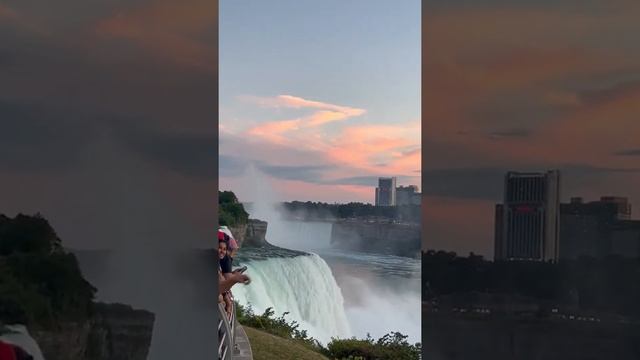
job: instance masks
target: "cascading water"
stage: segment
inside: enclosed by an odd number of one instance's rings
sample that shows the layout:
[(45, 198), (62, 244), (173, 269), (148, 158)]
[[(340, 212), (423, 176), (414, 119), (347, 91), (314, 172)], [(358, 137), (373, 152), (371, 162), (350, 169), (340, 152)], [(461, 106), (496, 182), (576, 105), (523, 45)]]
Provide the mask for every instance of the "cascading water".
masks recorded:
[[(266, 238), (268, 242), (279, 247), (298, 251), (295, 255), (284, 257), (269, 249), (242, 248), (239, 254), (241, 262), (248, 267), (247, 273), (253, 281), (247, 286), (236, 285), (232, 290), (237, 300), (243, 305), (250, 304), (256, 313), (261, 313), (268, 307), (273, 308), (276, 316), (289, 311), (286, 320), (295, 320), (311, 336), (325, 344), (333, 337), (345, 338), (353, 336), (363, 338), (370, 334), (374, 337), (380, 337), (391, 331), (399, 331), (409, 336), (409, 341), (416, 342), (420, 341), (420, 302), (420, 265), (419, 260), (376, 254), (365, 254), (333, 249), (331, 243), (332, 224), (327, 222), (284, 221), (275, 207), (281, 197), (271, 187), (267, 176), (251, 165), (240, 182), (246, 201), (252, 203), (247, 209), (251, 217), (268, 222)], [(301, 255), (300, 251), (313, 254)]]
[(351, 336), (351, 332), (344, 308), (344, 299), (327, 263), (316, 254), (310, 254), (306, 256), (282, 257), (271, 257), (261, 260), (253, 260), (245, 263), (252, 280), (251, 285), (234, 287), (233, 292), (236, 299), (242, 305), (251, 305), (255, 313), (261, 313), (271, 306), (277, 316), (289, 311), (286, 320), (294, 320), (300, 324), (300, 328), (306, 330), (310, 336), (325, 344), (333, 337), (345, 338)]

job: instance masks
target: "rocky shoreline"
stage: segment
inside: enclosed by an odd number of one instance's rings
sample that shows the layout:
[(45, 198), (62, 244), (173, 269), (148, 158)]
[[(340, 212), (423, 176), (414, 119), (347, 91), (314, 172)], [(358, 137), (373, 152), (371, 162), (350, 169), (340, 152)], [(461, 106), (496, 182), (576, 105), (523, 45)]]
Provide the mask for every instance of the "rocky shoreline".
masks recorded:
[(237, 259), (238, 265), (247, 260), (260, 260), (265, 258), (265, 253), (268, 252), (270, 257), (286, 257), (305, 256), (310, 254), (304, 252), (282, 248), (269, 243), (266, 238), (268, 223), (264, 221), (250, 218), (248, 223), (240, 226), (232, 227), (230, 229), (239, 245), (243, 248)]
[[(345, 221), (332, 221), (331, 246), (337, 249), (384, 254), (406, 257), (415, 258), (420, 256), (421, 236), (421, 224), (390, 223), (359, 221)], [(240, 247), (249, 248), (269, 248), (271, 255), (292, 256), (306, 255), (306, 253), (277, 247), (269, 243), (266, 238), (268, 222), (250, 218), (248, 223), (230, 228)]]

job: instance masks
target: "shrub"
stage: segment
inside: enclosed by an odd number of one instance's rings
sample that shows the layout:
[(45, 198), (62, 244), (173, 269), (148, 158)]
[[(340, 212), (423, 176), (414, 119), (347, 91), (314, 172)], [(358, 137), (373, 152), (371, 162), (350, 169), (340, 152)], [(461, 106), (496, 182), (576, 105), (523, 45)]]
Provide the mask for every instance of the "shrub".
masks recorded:
[(294, 321), (289, 322), (284, 318), (288, 313), (276, 318), (272, 308), (267, 308), (263, 314), (256, 315), (250, 306), (244, 307), (236, 302), (237, 319), (241, 324), (265, 331), (280, 337), (297, 341), (311, 349), (323, 354), (331, 359), (346, 360), (416, 360), (420, 358), (421, 344), (410, 345), (407, 341), (408, 337), (398, 332), (392, 332), (375, 341), (369, 336), (365, 339), (333, 339), (324, 347), (308, 335), (305, 330), (299, 330), (299, 325)]
[(236, 302), (237, 319), (241, 324), (255, 328), (286, 339), (291, 339), (299, 342), (311, 349), (318, 351), (320, 350), (320, 345), (316, 340), (308, 336), (307, 331), (299, 329), (299, 324), (294, 321), (288, 322), (285, 318), (288, 312), (283, 313), (280, 317), (274, 317), (274, 312), (272, 308), (267, 308), (264, 313), (259, 315), (255, 314), (250, 306), (244, 307)]
[(362, 340), (354, 338), (348, 339), (334, 339), (322, 350), (323, 354), (332, 359), (347, 360), (415, 360), (420, 358), (421, 348), (420, 344), (411, 345), (406, 340), (408, 337), (398, 332), (392, 332), (385, 335), (381, 338), (375, 341), (368, 335), (366, 339)]

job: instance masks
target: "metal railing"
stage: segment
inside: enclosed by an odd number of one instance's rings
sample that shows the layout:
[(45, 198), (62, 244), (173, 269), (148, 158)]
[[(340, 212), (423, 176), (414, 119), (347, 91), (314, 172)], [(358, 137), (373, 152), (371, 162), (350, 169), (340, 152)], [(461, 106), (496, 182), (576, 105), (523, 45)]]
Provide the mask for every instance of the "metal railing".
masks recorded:
[(231, 360), (234, 347), (235, 347), (235, 304), (232, 305), (232, 315), (230, 320), (227, 316), (224, 303), (218, 303), (218, 310), (219, 321), (218, 326), (218, 339), (219, 343), (218, 350), (218, 360)]

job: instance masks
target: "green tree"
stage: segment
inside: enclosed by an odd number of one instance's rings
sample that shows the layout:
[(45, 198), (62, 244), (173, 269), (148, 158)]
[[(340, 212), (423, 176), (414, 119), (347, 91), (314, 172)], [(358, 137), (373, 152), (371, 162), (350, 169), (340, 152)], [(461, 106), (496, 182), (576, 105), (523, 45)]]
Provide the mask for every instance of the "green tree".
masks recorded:
[(243, 205), (238, 200), (235, 194), (230, 191), (219, 191), (219, 205), (218, 209), (219, 213), (219, 220), (218, 218), (219, 225), (228, 226), (234, 226), (248, 223), (249, 214), (245, 210)]
[(21, 214), (12, 219), (0, 214), (0, 322), (18, 322), (48, 328), (54, 326), (58, 320), (66, 319), (81, 320), (89, 316), (93, 308), (93, 301), (96, 289), (83, 278), (77, 260), (74, 255), (64, 250), (58, 237), (47, 221), (41, 215), (29, 216)]

